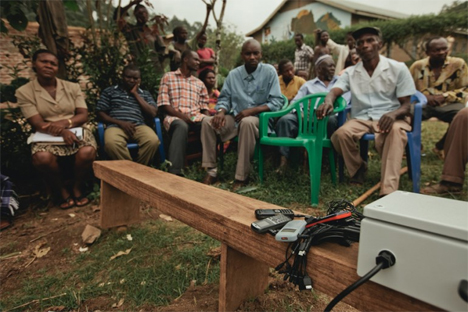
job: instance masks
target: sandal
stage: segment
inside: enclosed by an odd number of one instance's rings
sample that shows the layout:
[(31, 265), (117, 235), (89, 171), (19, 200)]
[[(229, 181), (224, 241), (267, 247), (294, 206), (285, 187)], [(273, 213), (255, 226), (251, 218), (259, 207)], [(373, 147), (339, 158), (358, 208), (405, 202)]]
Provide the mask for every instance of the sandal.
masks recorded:
[[(82, 207), (87, 205), (91, 202), (90, 201), (87, 197), (88, 196), (81, 195), (83, 196), (76, 197), (74, 198), (75, 202), (75, 205), (78, 207)], [(84, 203), (83, 201), (84, 199)]]
[(69, 196), (67, 199), (63, 200), (63, 202), (59, 205), (60, 209), (66, 210), (67, 209), (73, 208), (75, 205), (75, 201), (72, 196)]
[(0, 231), (1, 231), (11, 226), (12, 224), (12, 223), (8, 218), (4, 218), (3, 215), (0, 221)]

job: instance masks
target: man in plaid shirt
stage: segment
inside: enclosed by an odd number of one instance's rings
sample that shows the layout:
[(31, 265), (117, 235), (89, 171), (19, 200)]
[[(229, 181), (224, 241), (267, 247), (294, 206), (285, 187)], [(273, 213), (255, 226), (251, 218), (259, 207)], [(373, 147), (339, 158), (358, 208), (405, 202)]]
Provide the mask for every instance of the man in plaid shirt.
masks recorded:
[(178, 70), (166, 73), (161, 80), (158, 99), (158, 105), (165, 113), (164, 126), (171, 137), (168, 154), (168, 159), (172, 164), (168, 172), (183, 176), (182, 171), (186, 154), (187, 139), (189, 130), (199, 132), (201, 128), (201, 121), (208, 113), (209, 96), (204, 83), (192, 75), (192, 72), (196, 72), (199, 68), (200, 60), (198, 55), (195, 51), (187, 50), (182, 53), (181, 59), (181, 66)]

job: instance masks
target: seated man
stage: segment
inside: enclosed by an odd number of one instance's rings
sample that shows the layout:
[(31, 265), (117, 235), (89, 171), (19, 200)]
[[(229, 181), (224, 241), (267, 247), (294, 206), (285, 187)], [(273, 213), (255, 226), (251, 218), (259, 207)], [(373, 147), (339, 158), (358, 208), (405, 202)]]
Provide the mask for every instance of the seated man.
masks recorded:
[(182, 169), (184, 165), (189, 130), (199, 132), (201, 127), (201, 121), (208, 113), (208, 109), (209, 97), (204, 83), (192, 75), (198, 68), (200, 63), (199, 58), (197, 53), (191, 50), (186, 50), (182, 53), (181, 66), (177, 71), (166, 73), (161, 80), (158, 98), (158, 107), (161, 107), (165, 114), (164, 123), (165, 128), (171, 137), (168, 154), (168, 159), (172, 164), (168, 172), (183, 176)]
[(96, 107), (98, 118), (107, 125), (104, 135), (105, 140), (105, 144), (104, 148), (109, 157), (114, 160), (132, 160), (131, 156), (127, 146), (128, 141), (132, 140), (137, 142), (139, 147), (137, 162), (146, 165), (151, 163), (160, 143), (159, 139), (153, 130), (145, 124), (145, 117), (150, 118), (154, 118), (157, 113), (157, 106), (149, 92), (139, 89), (140, 79), (140, 69), (134, 65), (128, 65), (123, 69), (122, 83), (105, 89), (102, 93)]
[(343, 156), (345, 164), (351, 177), (351, 182), (360, 184), (364, 183), (367, 165), (360, 156), (358, 148), (356, 144), (365, 133), (375, 133), (375, 146), (382, 159), (381, 170), (381, 183), (380, 196), (384, 196), (398, 189), (402, 159), (407, 140), (406, 132), (412, 129), (406, 117), (410, 112), (410, 98), (416, 91), (409, 71), (405, 64), (378, 55), (382, 45), (381, 33), (378, 28), (370, 27), (364, 27), (354, 32), (353, 36), (356, 40), (357, 51), (363, 61), (347, 69), (338, 80), (327, 96), (324, 103), (317, 110), (317, 117), (320, 118), (332, 112), (335, 99), (347, 91), (351, 91), (352, 98), (351, 119), (336, 131), (331, 138), (332, 144), (339, 154)]
[[(317, 73), (317, 78), (306, 82), (300, 89), (291, 103), (297, 101), (305, 96), (321, 92), (328, 92), (335, 84), (338, 78), (335, 74), (335, 64), (332, 57), (329, 55), (323, 55), (316, 61), (315, 66)], [(279, 138), (280, 137), (296, 137), (298, 132), (298, 121), (296, 113), (290, 113), (280, 118), (277, 123), (275, 130)], [(281, 156), (281, 161), (279, 170), (277, 171), (282, 172), (287, 165), (289, 157), (289, 147), (283, 146), (279, 148)], [(338, 125), (337, 116), (330, 116), (329, 118), (327, 127), (328, 137), (331, 137)], [(349, 91), (343, 95), (349, 104), (350, 94)]]
[(293, 65), (291, 61), (287, 59), (284, 59), (279, 62), (278, 67), (280, 88), (283, 95), (285, 95), (289, 102), (294, 98), (299, 90), (306, 81), (302, 78), (294, 75), (294, 69)]
[(457, 194), (461, 193), (465, 177), (465, 168), (468, 161), (468, 108), (464, 108), (458, 112), (452, 121), (447, 132), (447, 136), (444, 147), (445, 157), (443, 169), (440, 183), (432, 186), (427, 187), (421, 190), (421, 193), (429, 195)]
[(278, 111), (284, 104), (284, 100), (281, 94), (277, 73), (272, 65), (260, 63), (262, 55), (260, 43), (253, 39), (249, 39), (242, 45), (241, 56), (245, 64), (236, 68), (229, 73), (217, 102), (217, 114), (212, 117), (208, 117), (203, 120), (201, 137), (203, 149), (202, 166), (207, 169), (207, 174), (203, 180), (204, 184), (214, 184), (217, 179), (216, 156), (216, 139), (218, 134), (223, 142), (231, 139), (238, 135), (238, 157), (233, 190), (247, 184), (250, 171), (250, 161), (253, 156), (256, 143), (259, 133), (259, 119), (256, 115), (266, 111)]
[[(428, 40), (426, 44), (426, 50), (427, 58), (417, 61), (411, 66), (410, 71), (412, 75), (417, 89), (427, 97), (427, 104), (423, 109), (423, 120), (435, 117), (443, 121), (450, 123), (454, 117), (465, 105), (468, 99), (468, 70), (466, 62), (462, 59), (448, 56), (448, 43), (446, 39), (442, 37), (435, 37)], [(447, 133), (435, 144), (434, 152), (443, 158), (444, 143)]]

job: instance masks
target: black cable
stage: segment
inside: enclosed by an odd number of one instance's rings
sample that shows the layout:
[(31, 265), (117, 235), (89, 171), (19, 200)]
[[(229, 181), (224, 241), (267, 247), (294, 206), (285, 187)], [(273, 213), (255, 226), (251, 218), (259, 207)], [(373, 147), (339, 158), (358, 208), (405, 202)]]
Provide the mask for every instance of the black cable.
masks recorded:
[(358, 280), (356, 282), (349, 286), (334, 298), (327, 306), (324, 311), (324, 312), (328, 312), (332, 310), (335, 305), (339, 302), (345, 297), (360, 286), (366, 282), (376, 274), (383, 268), (384, 264), (385, 263), (381, 262), (365, 275)]
[(369, 280), (382, 269), (386, 269), (394, 265), (396, 261), (395, 257), (393, 253), (387, 250), (382, 250), (376, 258), (377, 265), (365, 275), (358, 280), (356, 282), (349, 286), (339, 294), (328, 304), (324, 311), (325, 312), (330, 312), (336, 304), (348, 295), (353, 291)]

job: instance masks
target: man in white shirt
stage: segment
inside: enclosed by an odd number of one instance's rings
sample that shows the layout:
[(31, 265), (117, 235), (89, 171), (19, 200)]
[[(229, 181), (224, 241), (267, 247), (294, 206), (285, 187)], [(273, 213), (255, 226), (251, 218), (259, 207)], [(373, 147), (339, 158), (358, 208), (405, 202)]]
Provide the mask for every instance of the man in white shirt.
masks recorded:
[(407, 141), (406, 131), (412, 130), (410, 124), (405, 118), (410, 112), (410, 96), (416, 92), (414, 82), (408, 69), (404, 63), (397, 62), (379, 55), (379, 51), (382, 46), (381, 32), (378, 28), (370, 27), (364, 27), (354, 32), (353, 36), (356, 40), (357, 51), (363, 61), (346, 70), (326, 97), (324, 104), (317, 109), (318, 119), (332, 112), (335, 98), (350, 90), (352, 97), (351, 119), (338, 129), (331, 138), (334, 147), (343, 157), (352, 182), (359, 184), (364, 183), (367, 165), (360, 156), (356, 143), (365, 133), (375, 133), (375, 146), (382, 159), (381, 170), (381, 183), (380, 196), (384, 196), (398, 189), (400, 174), (401, 162)]

